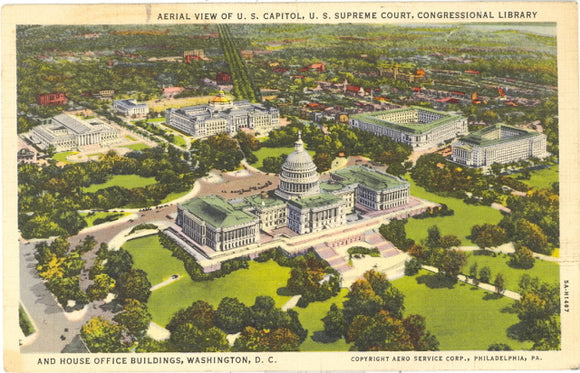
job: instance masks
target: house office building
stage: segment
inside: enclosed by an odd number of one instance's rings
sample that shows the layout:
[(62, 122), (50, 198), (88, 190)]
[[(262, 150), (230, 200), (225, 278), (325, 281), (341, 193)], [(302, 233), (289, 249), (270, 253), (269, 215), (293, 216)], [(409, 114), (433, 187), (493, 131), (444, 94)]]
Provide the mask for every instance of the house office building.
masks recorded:
[(550, 155), (546, 149), (546, 135), (535, 131), (522, 129), (504, 124), (497, 124), (472, 133), (456, 141), (452, 145), (452, 153), (451, 157), (453, 162), (472, 167), (485, 167), (490, 166), (494, 163), (504, 164), (534, 157), (542, 159)]
[(120, 130), (104, 122), (97, 118), (84, 119), (81, 117), (63, 113), (47, 120), (45, 124), (34, 127), (28, 134), (28, 138), (41, 149), (46, 149), (53, 145), (56, 152), (65, 151), (69, 151), (83, 146), (96, 144), (104, 146), (114, 144), (120, 140)]
[(410, 145), (414, 151), (420, 151), (441, 145), (448, 141), (467, 134), (468, 132), (467, 118), (426, 108), (411, 106), (413, 107), (359, 114), (351, 116), (349, 123), (352, 127), (364, 130), (380, 136), (386, 136), (396, 141)]

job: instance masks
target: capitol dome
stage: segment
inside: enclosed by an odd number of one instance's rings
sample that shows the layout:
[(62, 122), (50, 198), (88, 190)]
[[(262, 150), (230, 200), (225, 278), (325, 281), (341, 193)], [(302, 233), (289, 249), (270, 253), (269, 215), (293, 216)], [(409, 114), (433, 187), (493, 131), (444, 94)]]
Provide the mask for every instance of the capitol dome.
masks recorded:
[(304, 145), (301, 139), (301, 134), (299, 131), (297, 140), (295, 143), (295, 151), (288, 156), (282, 166), (279, 179), (279, 185), (276, 194), (285, 199), (290, 199), (312, 195), (320, 193), (319, 179), (319, 175), (316, 170), (317, 168), (308, 152), (304, 149)]

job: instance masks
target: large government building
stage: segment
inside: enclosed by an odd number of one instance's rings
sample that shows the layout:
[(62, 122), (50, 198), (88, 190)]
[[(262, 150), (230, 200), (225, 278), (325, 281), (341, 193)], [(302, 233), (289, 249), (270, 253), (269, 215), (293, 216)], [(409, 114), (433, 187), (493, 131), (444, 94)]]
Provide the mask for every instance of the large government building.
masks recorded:
[(452, 160), (457, 163), (472, 167), (485, 167), (490, 166), (494, 163), (504, 164), (534, 157), (542, 159), (550, 155), (546, 149), (546, 136), (536, 131), (522, 129), (503, 124), (497, 124), (472, 133), (456, 141), (452, 145)]
[(206, 105), (200, 105), (175, 109), (168, 109), (166, 112), (166, 125), (192, 136), (196, 138), (202, 138), (218, 134), (223, 132), (230, 133), (234, 133), (243, 128), (253, 129), (257, 132), (266, 133), (279, 126), (279, 111), (275, 108), (267, 108), (260, 104), (253, 104), (248, 101), (230, 101), (221, 91), (220, 94), (214, 98)]
[(410, 145), (414, 151), (423, 150), (444, 144), (445, 142), (467, 134), (468, 130), (467, 118), (426, 108), (411, 106), (413, 107), (352, 115), (348, 123), (353, 127), (358, 128), (380, 136), (386, 136), (396, 141)]
[(41, 125), (34, 127), (27, 135), (30, 140), (41, 149), (46, 149), (52, 145), (57, 152), (64, 151), (69, 151), (87, 145), (99, 144), (104, 146), (116, 143), (120, 140), (120, 130), (104, 122), (97, 118), (84, 119), (78, 116), (63, 113), (47, 120)]
[(330, 174), (329, 181), (321, 182), (314, 163), (305, 149), (299, 133), (294, 150), (287, 158), (281, 169), (278, 188), (272, 193), (262, 193), (239, 200), (228, 201), (216, 196), (198, 197), (179, 205), (176, 223), (182, 229), (182, 233), (199, 245), (211, 248), (216, 251), (224, 251), (260, 242), (260, 231), (268, 232), (285, 227), (298, 234), (307, 234), (345, 225), (349, 214), (363, 215), (369, 212), (389, 209), (409, 204), (409, 183), (403, 179), (372, 169), (361, 166), (348, 167)]

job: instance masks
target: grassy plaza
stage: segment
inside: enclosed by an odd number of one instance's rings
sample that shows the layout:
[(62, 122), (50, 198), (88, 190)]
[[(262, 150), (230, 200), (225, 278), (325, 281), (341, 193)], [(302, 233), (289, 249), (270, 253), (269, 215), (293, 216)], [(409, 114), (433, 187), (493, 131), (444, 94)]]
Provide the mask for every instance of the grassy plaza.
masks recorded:
[(110, 221), (114, 221), (119, 219), (125, 216), (130, 215), (130, 213), (124, 213), (102, 212), (93, 212), (93, 213), (89, 215), (88, 213), (82, 213), (80, 214), (84, 219), (87, 223), (87, 227), (90, 227), (94, 225), (95, 220), (99, 219), (103, 219), (108, 217), (111, 216), (116, 216), (116, 218)]
[(473, 225), (487, 223), (496, 224), (503, 218), (499, 211), (487, 206), (468, 205), (459, 199), (451, 197), (444, 197), (427, 191), (423, 188), (417, 185), (411, 178), (407, 178), (411, 185), (410, 195), (429, 200), (433, 202), (445, 204), (456, 213), (452, 216), (417, 219), (409, 218), (406, 227), (407, 237), (412, 238), (418, 243), (427, 237), (427, 229), (435, 224), (438, 227), (442, 235), (456, 235), (461, 241), (463, 245), (475, 245), (467, 238), (471, 233), (471, 229)]
[(148, 186), (156, 183), (155, 177), (143, 177), (136, 175), (113, 175), (107, 182), (99, 184), (93, 184), (88, 187), (82, 189), (84, 193), (93, 193), (99, 190), (114, 186), (118, 186), (130, 189), (135, 188)]
[[(174, 282), (169, 285), (153, 291), (148, 302), (149, 309), (155, 322), (161, 325), (166, 325), (177, 310), (190, 306), (195, 300), (205, 300), (217, 308), (222, 298), (227, 297), (235, 297), (248, 306), (254, 303), (256, 296), (263, 295), (270, 295), (276, 302), (276, 306), (281, 307), (292, 297), (277, 295), (278, 288), (285, 287), (290, 271), (289, 267), (281, 267), (273, 261), (262, 263), (251, 261), (248, 269), (242, 269), (234, 272), (224, 277), (208, 281), (192, 281), (184, 268), (182, 262), (172, 256), (170, 251), (163, 248), (160, 244), (157, 236), (148, 236), (129, 241), (122, 246), (132, 254), (134, 261), (134, 267), (142, 269), (148, 274), (149, 281), (154, 285), (168, 278), (175, 273), (184, 276), (179, 280)], [(162, 267), (158, 263), (163, 263)]]
[[(530, 187), (537, 189), (547, 188), (551, 188), (552, 184), (559, 181), (559, 165), (554, 165), (550, 167), (537, 170), (533, 170), (529, 172), (531, 176), (529, 180), (517, 179)], [(517, 178), (518, 174), (515, 174), (510, 177)]]
[(510, 308), (515, 301), (506, 297), (498, 297), (494, 294), (476, 287), (459, 282), (450, 287), (446, 284), (440, 283), (432, 273), (422, 270), (416, 276), (406, 277), (393, 281), (393, 285), (405, 294), (405, 315), (414, 314), (423, 315), (426, 319), (427, 330), (436, 336), (440, 343), (439, 350), (487, 350), (490, 345), (496, 343), (506, 343), (514, 350), (530, 349), (532, 342), (520, 342), (507, 336), (507, 329), (520, 321)]
[(479, 271), (484, 266), (490, 267), (492, 278), (492, 282), (495, 278), (496, 274), (501, 272), (504, 276), (506, 284), (506, 289), (518, 292), (520, 288), (518, 284), (522, 275), (527, 274), (532, 277), (538, 277), (544, 282), (551, 283), (559, 283), (559, 266), (557, 263), (541, 260), (535, 260), (534, 266), (530, 269), (521, 269), (512, 267), (508, 264), (509, 260), (509, 256), (505, 254), (501, 254), (495, 257), (489, 252), (485, 251), (477, 251), (468, 253), (468, 262), (463, 268), (463, 273), (468, 275), (470, 266), (477, 262)]
[[(441, 283), (430, 272), (420, 271), (418, 275), (394, 280), (392, 284), (405, 294), (405, 314), (420, 314), (426, 318), (428, 330), (438, 338), (441, 350), (486, 350), (492, 343), (506, 343), (513, 349), (528, 349), (531, 343), (513, 340), (507, 336), (508, 328), (518, 323), (518, 317), (510, 310), (514, 300), (504, 297), (499, 297), (487, 291), (459, 282), (451, 286)], [(162, 282), (174, 274), (180, 274), (182, 278), (166, 286), (153, 291), (148, 302), (149, 309), (156, 323), (166, 325), (175, 312), (190, 305), (197, 300), (204, 300), (217, 307), (223, 297), (235, 297), (250, 307), (258, 295), (269, 295), (275, 299), (277, 308), (283, 306), (291, 297), (278, 294), (279, 289), (285, 287), (291, 268), (283, 267), (272, 261), (261, 263), (250, 261), (248, 269), (239, 270), (224, 277), (209, 281), (192, 281), (187, 274), (182, 263), (161, 246), (156, 235), (129, 240), (123, 247), (132, 254), (135, 268), (141, 268), (146, 272), (152, 285)], [(310, 333), (300, 348), (304, 351), (346, 351), (350, 346), (342, 339), (329, 341), (324, 339), (322, 319), (334, 302), (341, 308), (348, 290), (342, 289), (339, 295), (323, 302), (312, 302), (306, 308), (294, 307), (302, 324)], [(537, 261), (533, 270), (524, 271), (532, 276), (541, 276), (544, 280), (557, 279), (557, 264)], [(494, 273), (507, 259), (501, 256), (495, 257), (470, 255), (470, 260), (476, 256), (480, 267), (488, 264)], [(513, 287), (512, 274), (522, 270), (512, 269), (506, 266), (502, 271), (508, 280), (508, 288)], [(479, 262), (481, 258), (488, 260)]]

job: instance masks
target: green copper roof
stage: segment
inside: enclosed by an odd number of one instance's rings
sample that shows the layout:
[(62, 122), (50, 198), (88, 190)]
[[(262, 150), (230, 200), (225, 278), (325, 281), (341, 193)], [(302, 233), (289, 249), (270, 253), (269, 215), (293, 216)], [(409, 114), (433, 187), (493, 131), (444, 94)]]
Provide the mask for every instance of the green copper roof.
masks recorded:
[(260, 208), (261, 207), (270, 207), (278, 205), (284, 204), (285, 202), (277, 197), (268, 195), (265, 199), (262, 195), (258, 194), (259, 195), (255, 195), (245, 198), (249, 205)]
[(407, 184), (407, 182), (394, 176), (381, 172), (376, 171), (360, 166), (351, 166), (353, 167), (348, 167), (333, 173), (342, 179), (341, 181), (346, 184), (361, 184), (376, 191), (397, 187)]
[[(541, 135), (538, 132), (515, 127), (514, 127), (502, 123), (487, 127), (477, 131), (473, 132), (459, 140), (465, 145), (469, 144), (481, 146), (488, 146), (536, 136)], [(496, 130), (501, 132), (502, 128), (513, 130), (518, 132), (519, 136), (509, 136), (503, 137), (499, 134), (497, 137), (493, 134)]]
[(331, 192), (337, 191), (342, 189), (348, 185), (341, 182), (336, 182), (336, 181), (331, 183), (327, 181), (328, 182), (320, 182), (320, 186), (321, 190)]
[(297, 207), (301, 209), (316, 208), (334, 204), (342, 200), (341, 199), (330, 194), (320, 194), (316, 195), (297, 199), (288, 201), (288, 203)]
[(247, 213), (237, 209), (224, 199), (218, 196), (210, 195), (211, 196), (196, 197), (180, 205), (195, 216), (216, 227), (220, 228), (249, 223), (257, 219), (257, 218)]
[[(378, 112), (358, 114), (351, 116), (351, 118), (377, 125), (412, 134), (423, 134), (443, 125), (447, 124), (460, 119), (461, 117), (459, 116), (427, 108), (412, 106), (411, 107)], [(442, 118), (426, 123), (409, 124), (392, 122), (378, 118), (380, 115), (405, 111), (412, 111), (414, 110), (419, 110), (432, 112), (443, 116)]]

